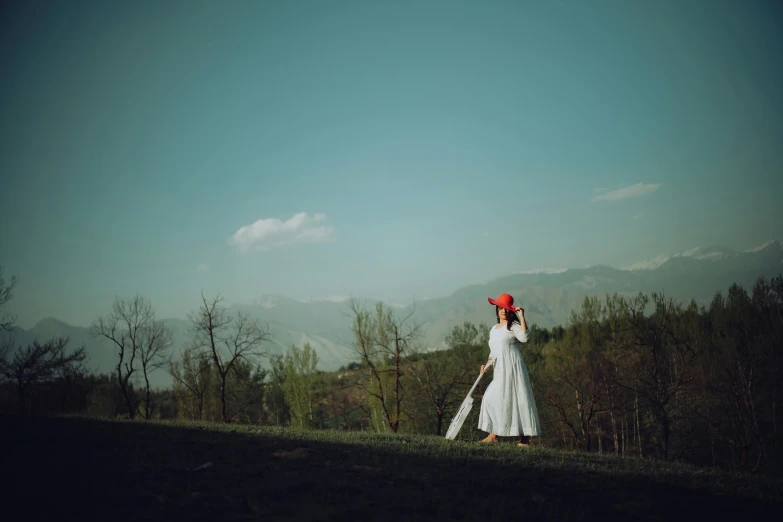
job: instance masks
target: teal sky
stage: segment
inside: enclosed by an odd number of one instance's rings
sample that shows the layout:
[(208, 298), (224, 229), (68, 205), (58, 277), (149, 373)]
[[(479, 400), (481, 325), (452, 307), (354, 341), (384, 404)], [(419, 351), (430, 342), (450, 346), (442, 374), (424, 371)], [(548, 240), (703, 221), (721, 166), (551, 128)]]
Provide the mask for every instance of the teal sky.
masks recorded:
[(114, 296), (147, 295), (161, 317), (181, 317), (198, 306), (199, 292), (222, 293), (229, 302), (249, 302), (271, 292), (301, 298), (351, 294), (387, 300), (434, 297), (516, 271), (606, 264), (619, 267), (667, 253), (720, 243), (740, 251), (783, 236), (783, 102), (783, 9), (779, 2), (700, 1), (492, 2), (425, 1), (123, 2), (4, 2), (0, 23), (0, 262), (20, 282), (10, 308), (24, 328), (49, 315), (82, 326), (109, 309)]

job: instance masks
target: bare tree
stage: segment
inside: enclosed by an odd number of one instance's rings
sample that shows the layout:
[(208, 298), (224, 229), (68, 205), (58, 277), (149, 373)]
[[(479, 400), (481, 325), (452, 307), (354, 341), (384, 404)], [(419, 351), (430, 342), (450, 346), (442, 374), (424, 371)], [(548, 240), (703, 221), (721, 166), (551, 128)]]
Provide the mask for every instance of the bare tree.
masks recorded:
[(462, 363), (466, 360), (456, 355), (448, 357), (441, 356), (429, 361), (422, 361), (417, 365), (412, 363), (409, 368), (419, 384), (422, 393), (434, 408), (436, 417), (436, 435), (441, 436), (444, 416), (456, 410), (464, 398), (458, 393), (465, 391), (463, 387), (468, 379), (473, 367)]
[(202, 292), (202, 304), (198, 310), (189, 316), (192, 331), (194, 335), (193, 348), (203, 356), (210, 359), (218, 374), (221, 406), (221, 415), (223, 422), (230, 422), (226, 402), (227, 380), (237, 360), (242, 359), (252, 362), (253, 358), (267, 355), (261, 348), (263, 343), (272, 339), (268, 329), (260, 327), (256, 321), (251, 321), (246, 314), (229, 315), (221, 305), (222, 299), (219, 295), (208, 301)]
[[(562, 429), (568, 428), (573, 435), (575, 442), (583, 449), (588, 451), (592, 449), (594, 428), (598, 428), (597, 438), (601, 449), (601, 431), (597, 420), (608, 411), (603, 406), (606, 387), (602, 385), (605, 370), (600, 357), (601, 337), (600, 323), (605, 311), (598, 299), (593, 297), (585, 297), (580, 311), (572, 311), (569, 325), (561, 338), (549, 346), (543, 370), (545, 374), (543, 389), (543, 395), (546, 401), (557, 414)], [(572, 419), (571, 414), (576, 415), (576, 420)]]
[(142, 366), (142, 371), (146, 386), (146, 394), (145, 415), (149, 416), (149, 399), (150, 395), (148, 373), (164, 365), (166, 357), (164, 351), (170, 343), (171, 335), (162, 324), (155, 321), (155, 316), (151, 303), (142, 296), (138, 295), (129, 300), (116, 299), (110, 313), (95, 320), (90, 329), (92, 335), (105, 337), (113, 343), (118, 351), (118, 360), (116, 371), (123, 402), (130, 418), (134, 418), (138, 407), (138, 399), (131, 383), (131, 377), (137, 369), (137, 357)]
[(445, 342), (448, 348), (453, 349), (459, 346), (470, 345), (475, 343), (480, 339), (487, 339), (489, 335), (489, 326), (481, 322), (478, 326), (466, 321), (461, 325), (455, 325), (446, 337)]
[(57, 377), (85, 360), (86, 354), (84, 346), (69, 354), (65, 353), (69, 338), (57, 338), (40, 345), (37, 340), (25, 348), (17, 350), (13, 359), (9, 362), (4, 359), (0, 360), (0, 374), (16, 383), (19, 402), (23, 406), (26, 399), (26, 392), (30, 386), (39, 383), (51, 381)]
[[(5, 331), (10, 332), (17, 317), (8, 314), (3, 309), (13, 296), (13, 290), (17, 283), (17, 279), (14, 275), (7, 284), (3, 276), (4, 267), (0, 264), (0, 331)], [(12, 334), (0, 343), (0, 364), (9, 364), (7, 358), (11, 351), (14, 341)]]
[[(402, 358), (421, 334), (421, 327), (411, 320), (413, 311), (401, 318), (397, 316), (380, 302), (376, 306), (376, 312), (374, 316), (362, 308), (356, 298), (350, 301), (350, 311), (353, 316), (354, 348), (362, 364), (367, 366), (371, 386), (363, 385), (364, 391), (379, 402), (382, 415), (392, 432), (397, 433), (401, 417), (402, 391), (401, 387), (402, 367)], [(387, 374), (391, 380), (386, 379)]]
[[(697, 313), (695, 302), (683, 312), (681, 305), (656, 293), (652, 293), (653, 314), (647, 318), (644, 312), (650, 301), (646, 295), (641, 294), (628, 301), (620, 301), (620, 311), (627, 323), (627, 332), (620, 338), (615, 331), (609, 342), (620, 347), (625, 353), (612, 375), (633, 376), (613, 382), (634, 396), (634, 411), (637, 433), (641, 433), (641, 423), (639, 419), (639, 397), (649, 405), (651, 415), (656, 421), (654, 429), (660, 430), (660, 442), (656, 443), (662, 459), (671, 458), (671, 440), (673, 416), (678, 407), (678, 402), (689, 396), (691, 384), (695, 377), (697, 368), (696, 361), (695, 340), (698, 327), (685, 324), (689, 321), (694, 324)], [(641, 437), (639, 443), (639, 454), (643, 453)]]
[(10, 353), (14, 343), (14, 338), (10, 336), (0, 342), (0, 364), (7, 364)]
[(12, 276), (8, 284), (3, 277), (4, 267), (0, 264), (0, 330), (10, 331), (16, 319), (16, 317), (9, 314), (3, 310), (4, 306), (13, 298), (13, 291), (18, 281), (16, 276)]
[(419, 392), (424, 401), (431, 404), (434, 409), (436, 421), (436, 435), (441, 435), (445, 416), (455, 411), (465, 397), (461, 394), (464, 386), (469, 386), (475, 366), (471, 364), (471, 350), (478, 340), (488, 338), (488, 327), (483, 323), (477, 327), (468, 321), (462, 324), (454, 326), (445, 339), (448, 350), (436, 352), (421, 360), (409, 357), (409, 369), (419, 386)]
[[(185, 396), (191, 400), (190, 408), (182, 408), (189, 411), (192, 420), (203, 420), (205, 396), (211, 384), (211, 366), (209, 360), (202, 357), (195, 356), (193, 347), (186, 347), (182, 353), (180, 361), (169, 361), (169, 372), (175, 382), (175, 392), (181, 401)], [(195, 400), (195, 407), (192, 405)]]
[(151, 395), (149, 376), (152, 371), (162, 368), (167, 365), (169, 358), (168, 349), (171, 345), (172, 341), (172, 332), (160, 321), (155, 321), (153, 315), (153, 320), (144, 325), (141, 330), (140, 344), (140, 354), (141, 368), (145, 384), (145, 391), (144, 414), (145, 419), (150, 419), (152, 414)]
[[(36, 340), (25, 348), (20, 347), (14, 355), (13, 359), (8, 359), (14, 343), (14, 336), (9, 336), (0, 346), (0, 380), (7, 379), (15, 382), (20, 406), (24, 407), (27, 391), (31, 386), (61, 378), (63, 382), (63, 401), (67, 396), (68, 381), (72, 376), (84, 371), (81, 363), (87, 358), (84, 345), (70, 354), (65, 351), (69, 338), (55, 338), (42, 345)], [(4, 267), (0, 264), (0, 330), (10, 332), (17, 318), (2, 310), (11, 299), (18, 279), (14, 275), (7, 284), (3, 277)]]

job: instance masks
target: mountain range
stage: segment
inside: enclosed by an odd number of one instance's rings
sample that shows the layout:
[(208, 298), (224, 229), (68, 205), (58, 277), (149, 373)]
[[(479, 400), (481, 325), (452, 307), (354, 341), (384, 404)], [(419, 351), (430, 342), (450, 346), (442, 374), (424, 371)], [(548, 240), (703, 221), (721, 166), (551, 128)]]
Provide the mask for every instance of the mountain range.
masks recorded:
[[(616, 293), (625, 296), (656, 292), (683, 302), (693, 299), (700, 305), (708, 305), (718, 291), (725, 292), (732, 283), (737, 283), (749, 290), (761, 275), (770, 278), (783, 274), (783, 241), (775, 240), (748, 251), (739, 252), (723, 246), (696, 248), (679, 254), (658, 256), (651, 260), (620, 268), (601, 265), (583, 268), (516, 273), (487, 282), (464, 287), (445, 297), (424, 300), (408, 304), (391, 304), (398, 315), (413, 313), (412, 319), (423, 326), (421, 348), (425, 350), (445, 348), (445, 337), (453, 327), (466, 322), (494, 324), (494, 309), (486, 300), (501, 293), (512, 293), (516, 304), (525, 308), (528, 323), (549, 328), (567, 323), (572, 310), (579, 309), (586, 296), (603, 296)], [(271, 354), (279, 354), (292, 345), (302, 346), (309, 342), (318, 353), (320, 369), (333, 370), (356, 359), (351, 350), (352, 332), (348, 297), (298, 300), (280, 295), (264, 295), (251, 304), (232, 306), (235, 310), (244, 312), (268, 326), (273, 339), (264, 348)], [(16, 345), (26, 345), (36, 339), (42, 341), (61, 336), (70, 338), (70, 347), (86, 346), (88, 355), (88, 368), (101, 373), (111, 372), (116, 364), (117, 353), (108, 341), (91, 337), (87, 328), (69, 325), (53, 318), (45, 318), (28, 331), (17, 327), (10, 333), (0, 333), (0, 337), (14, 335)], [(185, 319), (171, 318), (163, 320), (173, 333), (173, 357), (177, 358), (181, 349), (189, 338), (188, 323)], [(160, 388), (171, 384), (171, 378), (165, 370), (153, 373), (152, 383)], [(374, 301), (365, 301), (365, 306), (374, 306)]]

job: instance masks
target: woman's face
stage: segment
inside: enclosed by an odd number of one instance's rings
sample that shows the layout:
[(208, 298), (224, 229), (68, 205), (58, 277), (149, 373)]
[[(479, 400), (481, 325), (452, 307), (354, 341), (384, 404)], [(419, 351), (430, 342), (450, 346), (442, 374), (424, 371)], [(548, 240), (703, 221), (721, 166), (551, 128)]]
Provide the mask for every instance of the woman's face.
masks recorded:
[(507, 311), (503, 308), (499, 308), (498, 311), (498, 316), (501, 322), (502, 321), (507, 321)]

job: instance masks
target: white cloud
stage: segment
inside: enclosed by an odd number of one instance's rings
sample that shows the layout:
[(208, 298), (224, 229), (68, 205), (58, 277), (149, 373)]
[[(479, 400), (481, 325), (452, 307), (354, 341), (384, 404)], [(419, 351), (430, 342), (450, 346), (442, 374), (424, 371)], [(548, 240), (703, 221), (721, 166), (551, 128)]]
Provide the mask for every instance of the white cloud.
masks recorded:
[(661, 184), (650, 184), (639, 183), (611, 191), (597, 196), (593, 196), (591, 202), (604, 201), (613, 201), (625, 199), (633, 197), (637, 197), (657, 191)]
[(198, 271), (202, 271), (203, 272), (208, 271), (209, 267), (205, 264), (200, 264), (196, 267)]
[(242, 253), (254, 249), (263, 251), (295, 243), (323, 243), (336, 241), (333, 227), (320, 225), (326, 218), (325, 214), (317, 213), (311, 216), (304, 212), (300, 212), (285, 221), (275, 218), (262, 218), (251, 224), (242, 227), (229, 238), (228, 243), (237, 247)]

